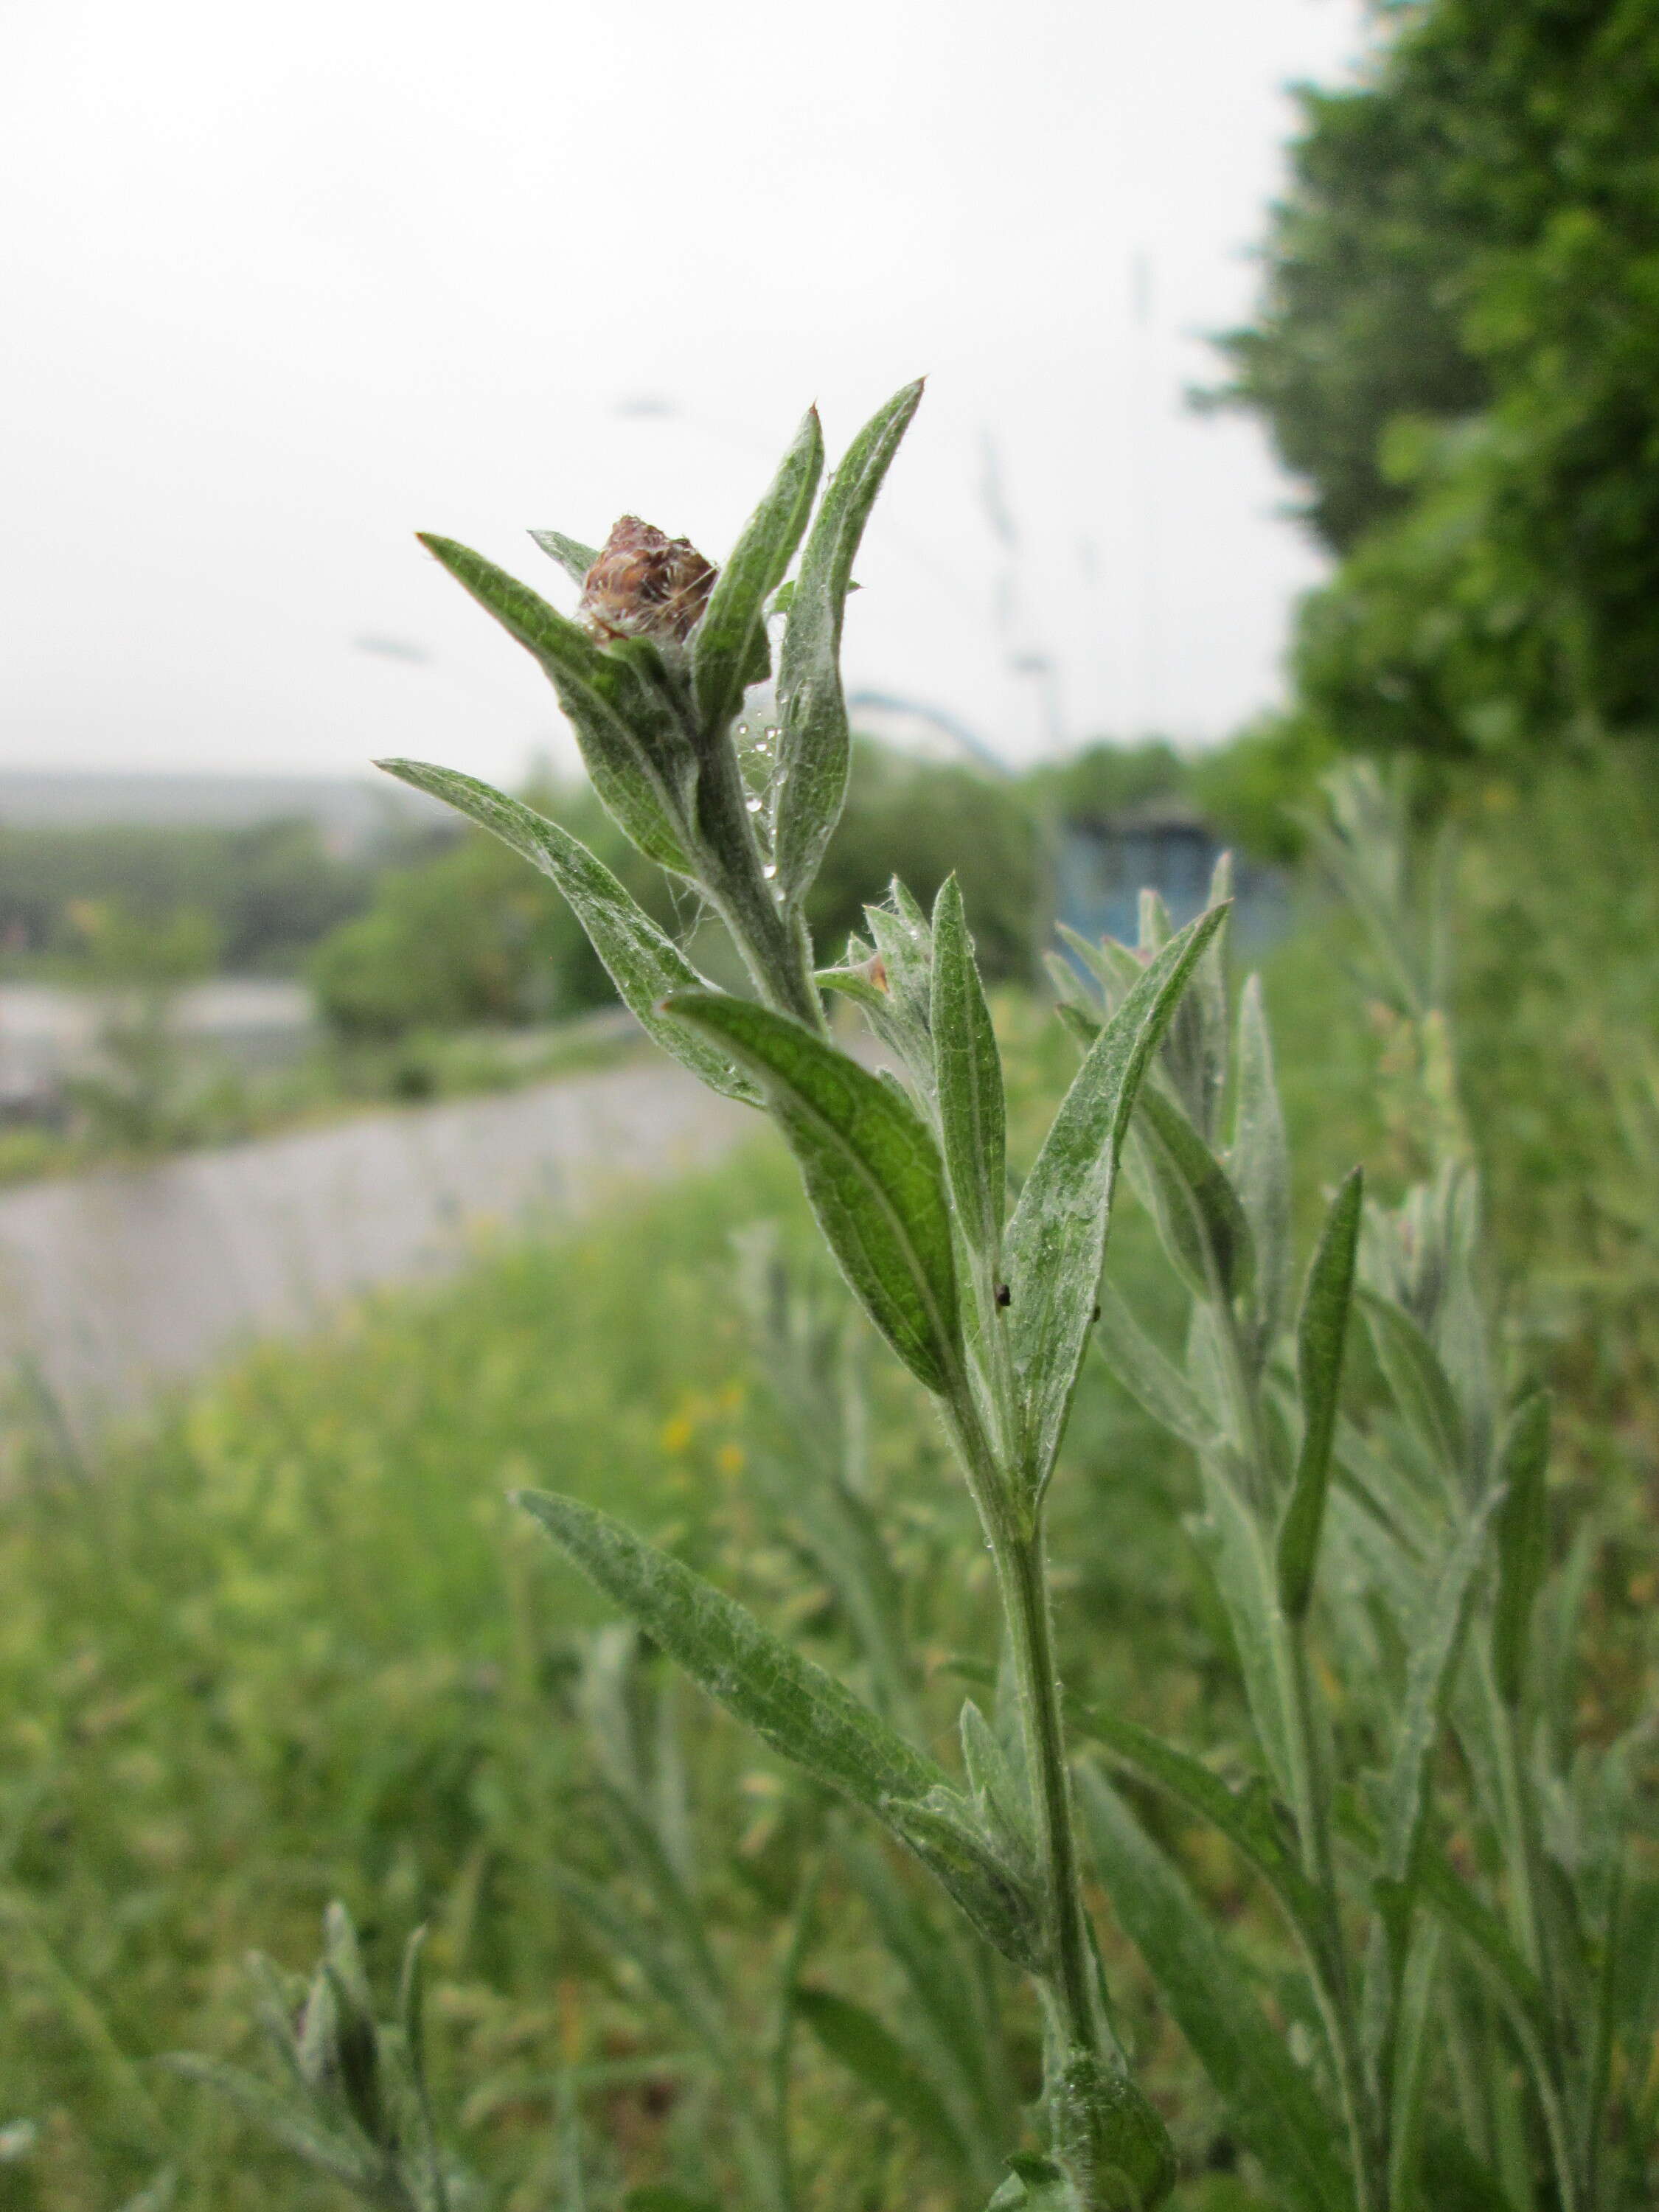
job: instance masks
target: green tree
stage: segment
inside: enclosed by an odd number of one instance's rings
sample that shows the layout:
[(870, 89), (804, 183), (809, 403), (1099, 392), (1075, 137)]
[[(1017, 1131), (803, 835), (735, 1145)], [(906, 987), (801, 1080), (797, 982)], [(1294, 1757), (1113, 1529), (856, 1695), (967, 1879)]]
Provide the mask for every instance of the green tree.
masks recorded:
[(1231, 396), (1264, 415), (1282, 458), (1309, 487), (1306, 517), (1343, 562), (1331, 586), (1307, 603), (1295, 659), (1304, 703), (1345, 744), (1415, 747), (1453, 757), (1652, 732), (1659, 706), (1659, 145), (1650, 124), (1659, 86), (1659, 0), (1413, 0), (1376, 8), (1382, 40), (1363, 85), (1339, 94), (1304, 92), (1291, 193), (1273, 220), (1261, 317), (1225, 342), (1237, 370)]

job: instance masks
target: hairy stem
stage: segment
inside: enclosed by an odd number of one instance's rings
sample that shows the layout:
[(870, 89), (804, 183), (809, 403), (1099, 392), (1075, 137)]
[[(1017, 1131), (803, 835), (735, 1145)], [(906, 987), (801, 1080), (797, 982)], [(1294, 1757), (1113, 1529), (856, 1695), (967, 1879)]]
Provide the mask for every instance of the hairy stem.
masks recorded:
[(1097, 1972), (1081, 1893), (1080, 1870), (1053, 1634), (1041, 1513), (1026, 1517), (1015, 1510), (1012, 1480), (997, 1461), (964, 1377), (952, 1395), (950, 1424), (991, 1549), (1013, 1663), (1023, 1747), (1032, 1795), (1042, 1889), (1048, 1976), (1060, 2024), (1070, 2045), (1124, 2063), (1096, 1995)]

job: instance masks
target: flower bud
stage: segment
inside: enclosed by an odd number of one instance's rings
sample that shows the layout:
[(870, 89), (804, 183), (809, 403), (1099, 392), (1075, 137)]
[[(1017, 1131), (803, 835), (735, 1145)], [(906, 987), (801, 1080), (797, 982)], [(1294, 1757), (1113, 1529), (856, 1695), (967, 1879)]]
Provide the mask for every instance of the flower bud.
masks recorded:
[(672, 539), (634, 515), (625, 515), (615, 523), (605, 544), (586, 576), (578, 617), (602, 643), (629, 635), (684, 642), (705, 611), (717, 572), (684, 538)]

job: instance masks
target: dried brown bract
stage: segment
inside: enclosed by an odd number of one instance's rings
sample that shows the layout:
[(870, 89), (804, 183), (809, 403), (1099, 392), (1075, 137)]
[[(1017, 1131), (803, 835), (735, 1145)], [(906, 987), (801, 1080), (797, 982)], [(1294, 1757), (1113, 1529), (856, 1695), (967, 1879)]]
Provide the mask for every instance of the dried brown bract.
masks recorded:
[(647, 636), (684, 642), (705, 611), (718, 571), (684, 538), (674, 539), (634, 515), (624, 515), (613, 526), (606, 544), (586, 576), (578, 616), (602, 642), (625, 636)]

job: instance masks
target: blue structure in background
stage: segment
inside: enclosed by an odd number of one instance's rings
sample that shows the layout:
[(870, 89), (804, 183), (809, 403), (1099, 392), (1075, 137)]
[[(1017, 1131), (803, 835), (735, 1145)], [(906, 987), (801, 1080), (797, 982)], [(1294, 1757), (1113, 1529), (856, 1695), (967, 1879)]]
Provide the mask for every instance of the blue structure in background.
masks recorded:
[[(1133, 945), (1138, 937), (1138, 894), (1145, 887), (1160, 892), (1177, 927), (1201, 911), (1221, 847), (1200, 817), (1175, 803), (1157, 802), (1094, 820), (1073, 820), (1060, 828), (1055, 861), (1056, 918), (1092, 942), (1106, 935)], [(1234, 927), (1236, 942), (1260, 946), (1285, 933), (1290, 914), (1287, 885), (1277, 871), (1236, 860)]]

